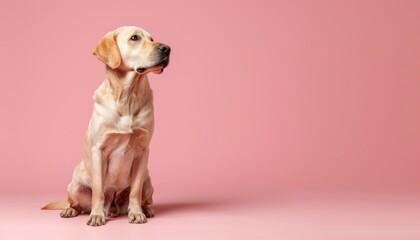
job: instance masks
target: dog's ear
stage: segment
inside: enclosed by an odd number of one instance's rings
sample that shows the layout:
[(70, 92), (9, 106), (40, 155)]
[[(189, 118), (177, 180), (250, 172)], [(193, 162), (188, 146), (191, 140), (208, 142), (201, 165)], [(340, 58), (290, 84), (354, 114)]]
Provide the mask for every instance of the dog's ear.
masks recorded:
[(119, 67), (121, 63), (121, 58), (120, 54), (116, 40), (116, 36), (114, 32), (108, 32), (98, 43), (94, 49), (93, 51), (93, 55), (97, 56), (97, 58), (113, 69), (115, 69)]

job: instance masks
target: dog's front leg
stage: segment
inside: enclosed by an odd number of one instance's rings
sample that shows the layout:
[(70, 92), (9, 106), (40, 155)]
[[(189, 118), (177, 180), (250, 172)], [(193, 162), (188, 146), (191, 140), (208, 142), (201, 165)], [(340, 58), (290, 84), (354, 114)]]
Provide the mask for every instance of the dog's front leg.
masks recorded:
[(105, 164), (102, 158), (102, 150), (98, 147), (94, 146), (92, 149), (92, 155), (91, 159), (92, 163), (92, 206), (91, 212), (87, 224), (91, 226), (100, 226), (105, 224), (104, 197), (105, 199), (104, 192), (104, 188), (103, 184), (104, 178), (104, 170)]
[(142, 202), (142, 197), (143, 185), (147, 169), (147, 165), (149, 153), (149, 149), (147, 148), (142, 155), (138, 156), (135, 160), (131, 175), (131, 188), (129, 198), (128, 215), (130, 223), (147, 223), (146, 216), (144, 213), (141, 206)]

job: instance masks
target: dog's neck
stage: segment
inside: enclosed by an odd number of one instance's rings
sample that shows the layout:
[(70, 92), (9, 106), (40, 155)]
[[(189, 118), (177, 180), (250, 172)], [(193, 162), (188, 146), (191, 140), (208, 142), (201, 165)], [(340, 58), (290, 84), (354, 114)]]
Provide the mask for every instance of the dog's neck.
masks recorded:
[(147, 76), (146, 74), (139, 74), (134, 71), (128, 71), (116, 70), (112, 69), (107, 66), (105, 71), (106, 81), (107, 86), (111, 89), (113, 97), (118, 107), (120, 115), (136, 115), (140, 110), (143, 105), (150, 100), (151, 96), (151, 91)]

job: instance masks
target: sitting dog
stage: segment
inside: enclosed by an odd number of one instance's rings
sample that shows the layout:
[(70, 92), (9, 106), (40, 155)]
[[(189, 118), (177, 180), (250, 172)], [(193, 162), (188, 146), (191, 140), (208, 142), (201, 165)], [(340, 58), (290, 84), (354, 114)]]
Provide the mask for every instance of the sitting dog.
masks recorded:
[(105, 224), (107, 216), (115, 216), (128, 214), (129, 223), (147, 223), (146, 217), (152, 217), (154, 214), (151, 208), (153, 189), (147, 166), (149, 153), (149, 144), (153, 135), (154, 123), (153, 98), (147, 75), (149, 72), (160, 73), (168, 66), (171, 48), (164, 44), (155, 42), (145, 30), (135, 27), (122, 27), (106, 34), (99, 42), (92, 53), (105, 64), (105, 80), (94, 93), (94, 108), (85, 138), (85, 150), (81, 162), (75, 167), (72, 179), (68, 186), (68, 200), (48, 204), (42, 209), (63, 209), (60, 215), (65, 218), (74, 217), (82, 213), (90, 213), (87, 224), (91, 226), (99, 226)]

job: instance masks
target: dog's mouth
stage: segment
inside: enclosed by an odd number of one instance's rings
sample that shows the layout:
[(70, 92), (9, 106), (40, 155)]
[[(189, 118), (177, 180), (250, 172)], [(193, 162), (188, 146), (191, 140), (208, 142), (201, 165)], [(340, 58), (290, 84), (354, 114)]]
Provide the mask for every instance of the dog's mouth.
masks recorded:
[(155, 73), (162, 73), (165, 67), (166, 68), (168, 66), (169, 62), (169, 56), (164, 57), (161, 61), (154, 65), (150, 67), (144, 68), (136, 68), (136, 71), (139, 73), (144, 73), (148, 70), (149, 70)]

